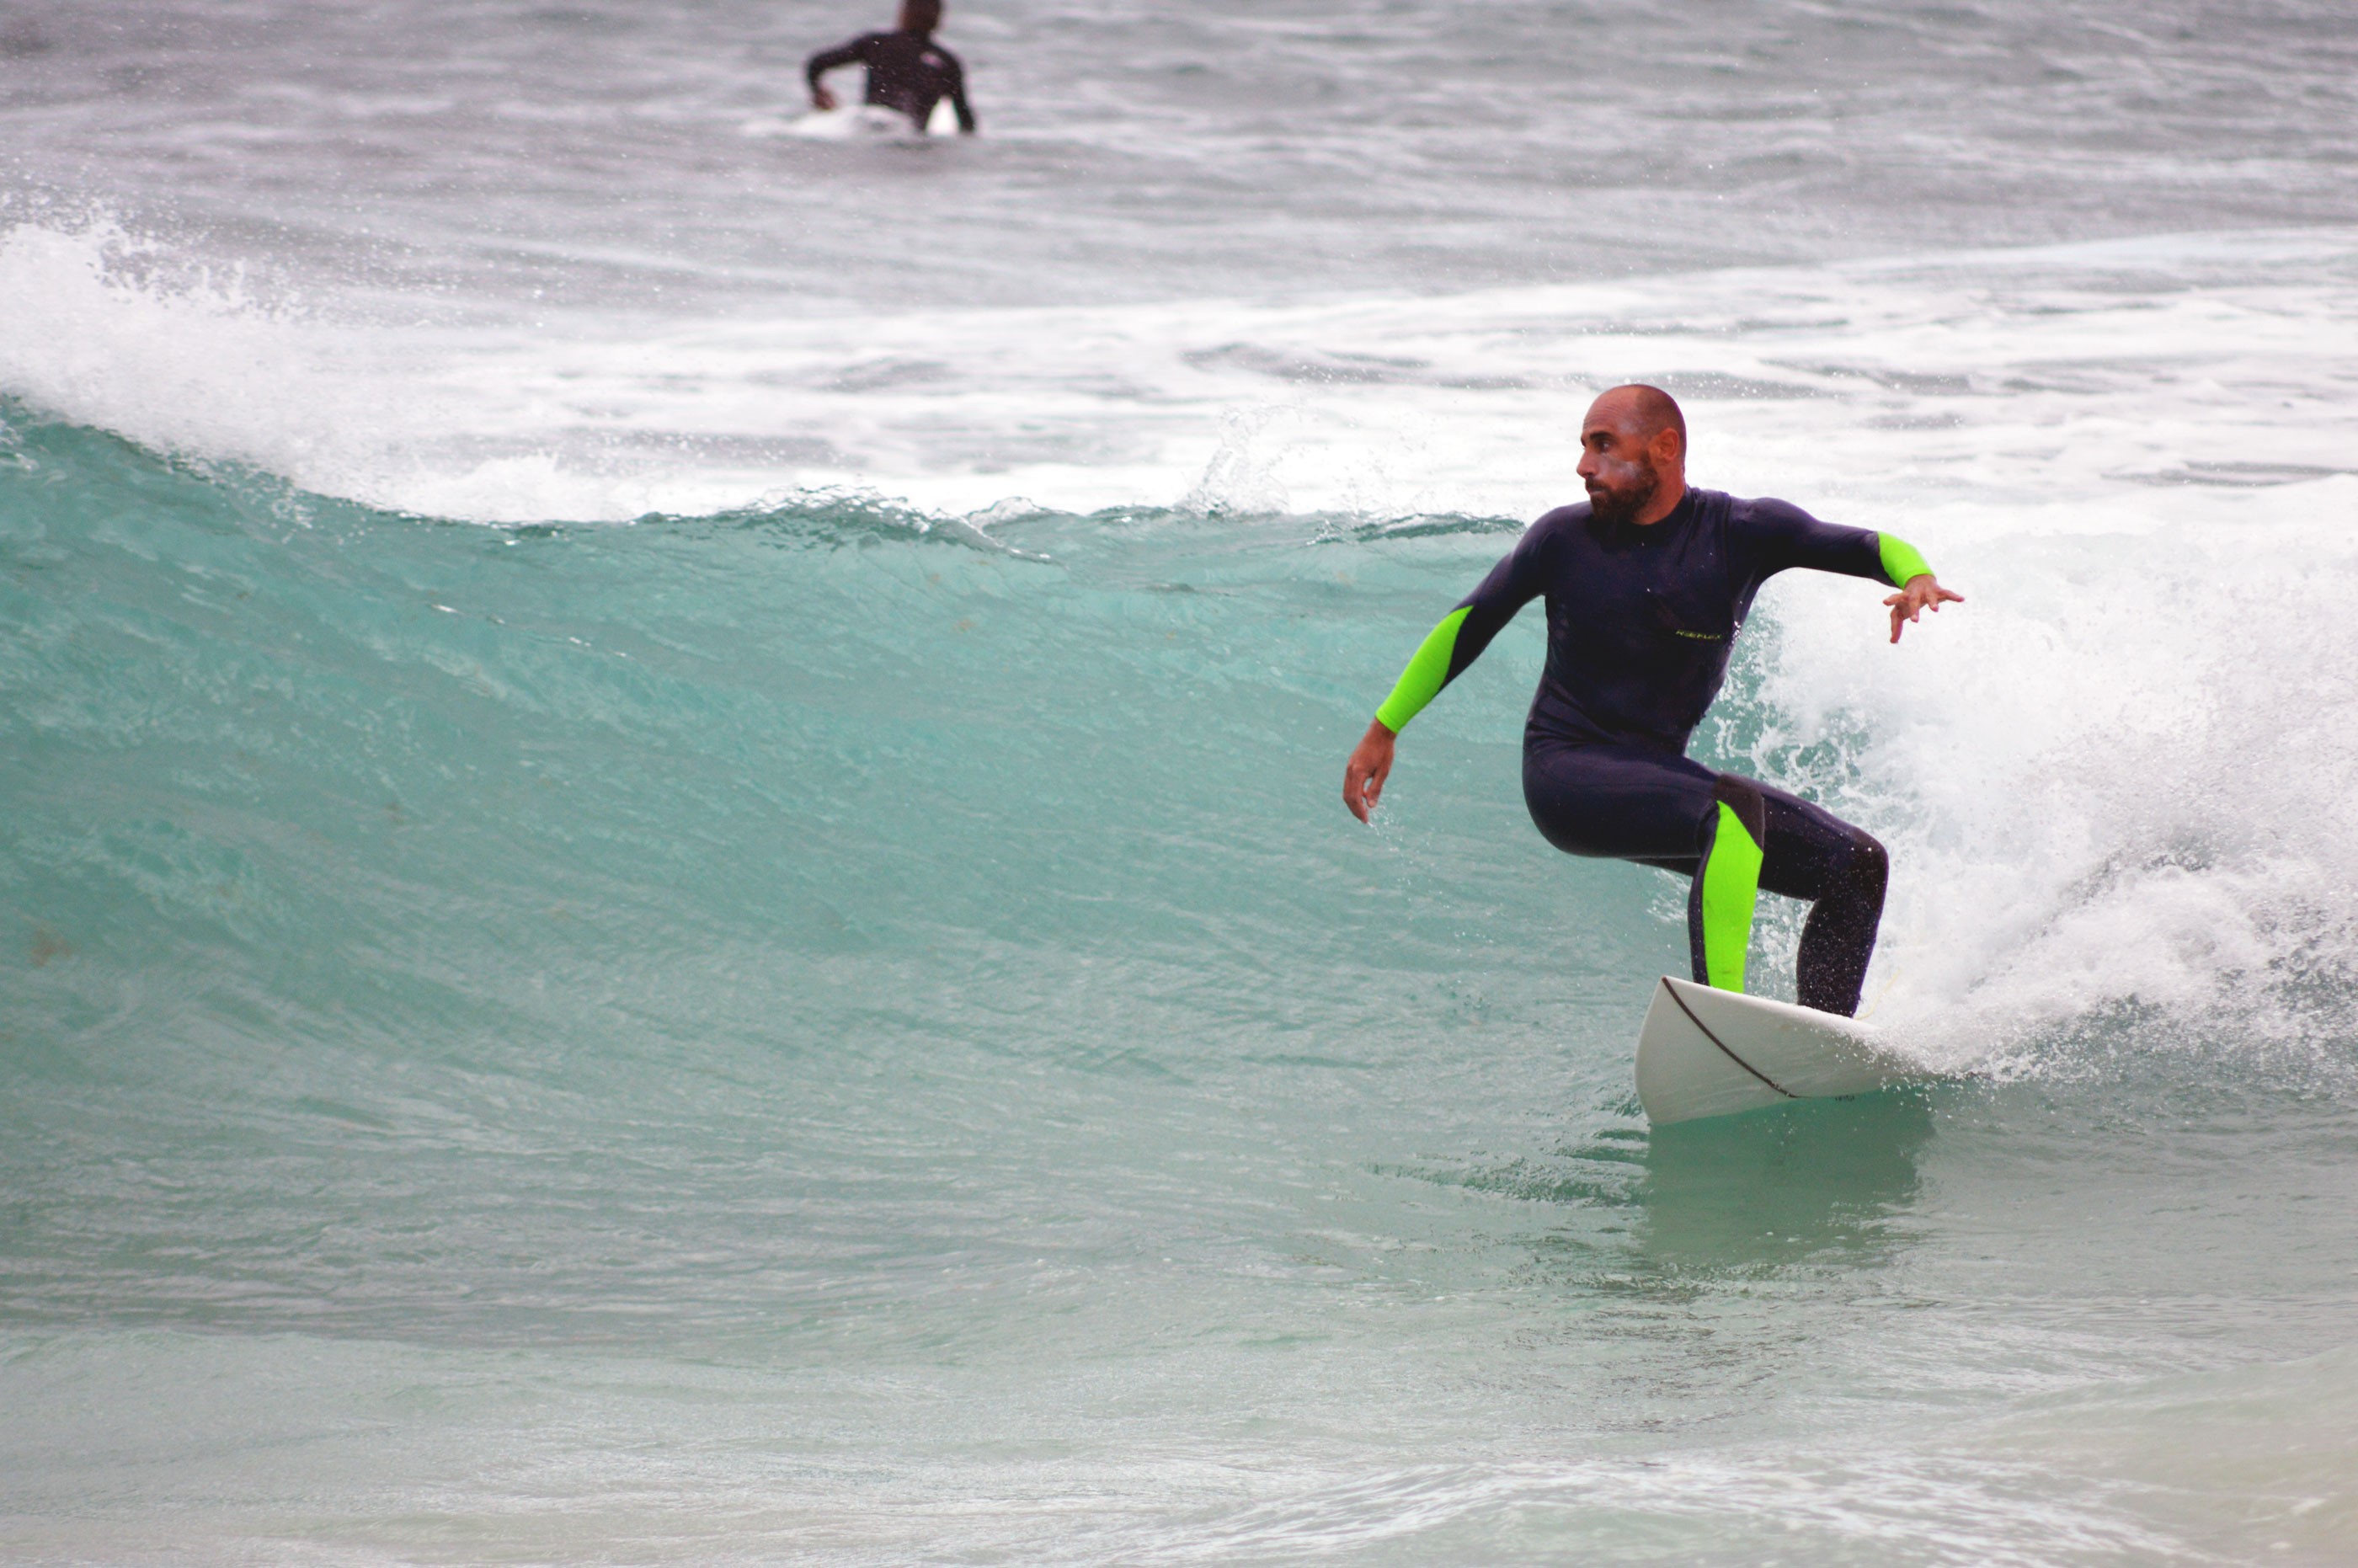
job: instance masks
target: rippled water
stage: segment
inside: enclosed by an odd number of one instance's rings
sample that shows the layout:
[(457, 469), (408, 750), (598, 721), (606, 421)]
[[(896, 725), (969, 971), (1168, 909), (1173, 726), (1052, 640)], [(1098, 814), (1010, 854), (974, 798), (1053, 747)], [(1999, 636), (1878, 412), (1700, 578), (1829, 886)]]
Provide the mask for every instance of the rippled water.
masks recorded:
[[(2358, 773), (2358, 438), (2349, 27), (2326, 6), (1189, 6), (996, 5), (952, 12), (987, 134), (970, 144), (842, 146), (784, 135), (799, 54), (868, 19), (825, 8), (405, 5), (0, 12), (0, 1553), (46, 1562), (2336, 1562), (2357, 1534), (2358, 860), (2339, 814)], [(1896, 881), (1868, 1003), (1949, 1085), (1654, 1133), (1634, 1103), (1628, 1053), (1652, 975), (1682, 966), (1682, 883), (1548, 851), (1521, 808), (1515, 752), (1541, 633), (1528, 615), (1414, 727), (1374, 832), (1335, 802), (1341, 757), (1414, 641), (1540, 511), (1573, 494), (1568, 434), (1595, 389), (1640, 375), (1687, 402), (1701, 481), (1905, 533), (1970, 600), (1890, 650), (1862, 584), (1781, 578), (1766, 593), (1698, 753), (1822, 798), (1892, 845)], [(1765, 983), (1789, 988), (1791, 909), (1764, 923)]]
[(952, 5), (943, 38), (968, 64), (986, 138), (923, 149), (816, 146), (777, 134), (803, 106), (799, 62), (815, 48), (887, 19), (892, 6), (789, 0), (525, 5), (461, 0), (296, 6), (273, 0), (98, 4), (18, 14), (6, 35), (12, 162), (28, 177), (226, 234), (227, 249), (399, 287), (412, 310), (490, 296), (679, 308), (693, 300), (893, 308), (1467, 286), (2358, 217), (2358, 38), (2331, 0), (1707, 5), (1505, 0), (1210, 0), (1174, 8), (1116, 0), (1001, 0)]

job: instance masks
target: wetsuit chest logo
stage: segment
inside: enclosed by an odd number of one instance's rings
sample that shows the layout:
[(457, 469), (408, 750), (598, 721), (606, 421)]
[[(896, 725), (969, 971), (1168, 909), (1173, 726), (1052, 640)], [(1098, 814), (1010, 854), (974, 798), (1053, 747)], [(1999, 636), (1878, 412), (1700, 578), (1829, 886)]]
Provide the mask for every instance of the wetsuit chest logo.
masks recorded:
[(1682, 616), (1661, 594), (1650, 589), (1646, 595), (1647, 608), (1650, 618), (1660, 628), (1682, 640), (1717, 643), (1728, 643), (1736, 628), (1731, 624), (1716, 630), (1707, 630), (1691, 623), (1690, 618)]

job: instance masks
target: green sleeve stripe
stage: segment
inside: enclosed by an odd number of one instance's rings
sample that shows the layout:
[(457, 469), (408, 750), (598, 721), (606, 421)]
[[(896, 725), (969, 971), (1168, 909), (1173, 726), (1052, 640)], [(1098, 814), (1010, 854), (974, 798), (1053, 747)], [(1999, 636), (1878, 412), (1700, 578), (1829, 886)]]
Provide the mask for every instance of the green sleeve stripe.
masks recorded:
[(1718, 818), (1713, 843), (1699, 874), (1702, 878), (1701, 910), (1708, 984), (1715, 988), (1742, 993), (1756, 908), (1758, 880), (1765, 855), (1733, 808), (1723, 800), (1718, 806)]
[(1903, 587), (1916, 576), (1931, 574), (1932, 568), (1914, 546), (1888, 533), (1882, 533), (1878, 535), (1880, 563), (1884, 573), (1894, 586)]
[(1375, 717), (1396, 734), (1439, 693), (1447, 681), (1458, 631), (1470, 611), (1470, 606), (1455, 610), (1428, 634), (1408, 664)]

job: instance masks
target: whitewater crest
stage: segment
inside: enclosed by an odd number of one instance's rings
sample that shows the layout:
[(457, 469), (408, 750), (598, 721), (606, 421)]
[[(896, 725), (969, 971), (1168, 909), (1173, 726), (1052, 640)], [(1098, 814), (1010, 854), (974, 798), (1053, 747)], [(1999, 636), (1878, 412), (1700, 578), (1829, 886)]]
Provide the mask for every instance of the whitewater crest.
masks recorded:
[(1665, 384), (1696, 410), (1698, 476), (1738, 493), (1781, 493), (1855, 522), (1966, 503), (1975, 530), (2028, 499), (2109, 505), (2144, 487), (2253, 488), (2331, 476), (2358, 436), (2358, 416), (2326, 395), (2346, 353), (2348, 243), (2329, 235), (2250, 234), (1478, 291), (1442, 297), (1377, 296), (1293, 304), (1195, 300), (1130, 306), (669, 316), (589, 308), (418, 318), (362, 297), (307, 303), (289, 287), (173, 262), (174, 249), (106, 223), (21, 217), (0, 233), (0, 275), (27, 325), (0, 337), (0, 388), (55, 413), (185, 457), (249, 461), (313, 492), (424, 514), (505, 523), (711, 514), (779, 493), (869, 488), (931, 514), (964, 517), (1019, 495), (1069, 514), (1141, 505), (1228, 515), (1532, 516), (1572, 497), (1571, 437), (1593, 392), (1628, 378)]

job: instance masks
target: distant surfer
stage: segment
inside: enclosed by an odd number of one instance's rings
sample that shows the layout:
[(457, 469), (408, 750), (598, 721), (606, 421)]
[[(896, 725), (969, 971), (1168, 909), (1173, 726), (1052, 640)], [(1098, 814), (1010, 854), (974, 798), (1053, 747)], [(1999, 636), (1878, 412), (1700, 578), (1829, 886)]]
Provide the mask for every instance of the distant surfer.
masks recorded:
[(921, 134), (928, 128), (936, 105), (946, 97), (952, 104), (961, 134), (974, 135), (978, 123), (966, 99), (962, 64), (932, 38), (944, 13), (939, 0), (903, 0), (896, 31), (869, 33), (837, 48), (812, 55), (805, 70), (814, 106), (823, 112), (836, 109), (838, 102), (821, 79), (829, 71), (856, 62), (866, 67), (865, 103), (907, 115)]
[(1655, 387), (1625, 384), (1597, 397), (1585, 418), (1579, 471), (1590, 500), (1549, 512), (1422, 643), (1348, 760), (1344, 786), (1346, 806), (1368, 821), (1393, 763), (1396, 734), (1532, 599), (1544, 596), (1549, 631), (1545, 667), (1524, 730), (1524, 798), (1539, 831), (1557, 849), (1577, 855), (1622, 859), (1688, 875), (1691, 957), (1694, 981), (1741, 992), (1758, 890), (1812, 902), (1797, 957), (1799, 1002), (1833, 1014), (1854, 1015), (1877, 931), (1887, 876), (1887, 851), (1872, 836), (1792, 794), (1689, 760), (1685, 746), (1724, 681), (1732, 643), (1766, 579), (1796, 566), (1881, 580), (1899, 590), (1887, 598), (1892, 643), (1925, 611), (1963, 597), (1942, 587), (1920, 552), (1890, 534), (1826, 524), (1782, 500), (1744, 500), (1685, 484), (1686, 425), (1675, 400)]

